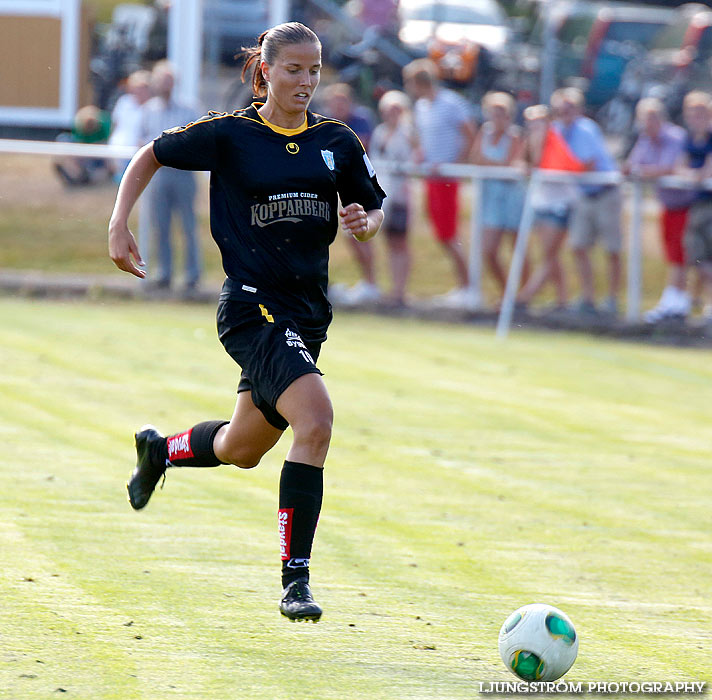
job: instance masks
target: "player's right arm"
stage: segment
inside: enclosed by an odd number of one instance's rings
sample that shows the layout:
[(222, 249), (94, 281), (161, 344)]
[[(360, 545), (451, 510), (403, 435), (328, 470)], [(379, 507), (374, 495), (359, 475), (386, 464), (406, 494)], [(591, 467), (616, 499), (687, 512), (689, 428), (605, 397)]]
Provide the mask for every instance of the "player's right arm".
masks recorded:
[(153, 143), (149, 143), (140, 149), (132, 159), (123, 176), (119, 187), (113, 212), (109, 224), (109, 253), (112, 260), (117, 267), (140, 278), (145, 278), (146, 273), (142, 268), (144, 264), (135, 239), (128, 226), (128, 218), (138, 198), (161, 165), (155, 157), (153, 149)]

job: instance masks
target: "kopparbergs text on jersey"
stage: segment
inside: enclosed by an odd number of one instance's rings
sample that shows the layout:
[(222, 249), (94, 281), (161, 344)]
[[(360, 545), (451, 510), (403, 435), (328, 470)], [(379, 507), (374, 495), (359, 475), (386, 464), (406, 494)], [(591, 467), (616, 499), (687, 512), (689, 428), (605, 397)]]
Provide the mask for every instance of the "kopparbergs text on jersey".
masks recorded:
[(293, 198), (284, 200), (274, 201), (264, 204), (254, 204), (251, 208), (251, 225), (256, 225), (262, 227), (276, 222), (298, 217), (311, 216), (318, 217), (328, 221), (330, 217), (330, 206), (328, 202), (303, 198)]

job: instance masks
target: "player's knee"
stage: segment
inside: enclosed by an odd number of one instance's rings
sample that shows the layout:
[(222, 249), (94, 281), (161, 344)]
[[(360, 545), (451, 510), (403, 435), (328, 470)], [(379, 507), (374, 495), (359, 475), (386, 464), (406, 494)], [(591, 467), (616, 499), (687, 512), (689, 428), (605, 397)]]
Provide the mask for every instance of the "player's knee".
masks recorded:
[(257, 457), (249, 459), (239, 459), (232, 463), (236, 466), (241, 469), (250, 469), (255, 468), (259, 463), (262, 457)]
[(333, 412), (329, 409), (312, 416), (308, 416), (293, 426), (295, 440), (302, 444), (306, 444), (318, 450), (328, 446), (331, 439), (333, 420)]
[(242, 469), (250, 469), (255, 467), (259, 464), (264, 453), (248, 447), (241, 446), (230, 450), (226, 457), (230, 464)]

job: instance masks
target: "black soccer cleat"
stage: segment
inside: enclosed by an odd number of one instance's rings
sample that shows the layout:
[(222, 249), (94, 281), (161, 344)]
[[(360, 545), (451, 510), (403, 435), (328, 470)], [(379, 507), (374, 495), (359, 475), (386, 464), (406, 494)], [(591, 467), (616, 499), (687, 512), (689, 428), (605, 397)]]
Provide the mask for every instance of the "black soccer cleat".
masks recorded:
[(160, 441), (165, 438), (151, 425), (142, 426), (140, 431), (135, 434), (135, 442), (137, 454), (137, 465), (127, 483), (128, 496), (130, 504), (136, 511), (145, 507), (162, 475), (165, 479), (165, 471), (167, 466), (164, 459), (160, 456)]
[(282, 599), (279, 606), (281, 614), (293, 621), (298, 621), (309, 620), (315, 623), (319, 620), (322, 614), (322, 609), (313, 599), (307, 578), (299, 578), (292, 582), (284, 589)]

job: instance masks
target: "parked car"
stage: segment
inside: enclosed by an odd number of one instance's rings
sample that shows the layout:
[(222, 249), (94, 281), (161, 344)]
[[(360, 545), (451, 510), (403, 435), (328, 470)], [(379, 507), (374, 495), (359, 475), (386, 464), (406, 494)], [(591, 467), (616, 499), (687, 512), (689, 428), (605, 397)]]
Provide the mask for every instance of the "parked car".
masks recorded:
[[(529, 41), (531, 47), (536, 55), (541, 57), (542, 66), (547, 61), (553, 61), (555, 82), (557, 86), (564, 85), (570, 78), (580, 76), (588, 38), (594, 23), (598, 6), (594, 7), (588, 2), (564, 1), (541, 4), (538, 18), (534, 25)], [(554, 46), (546, 46), (548, 25), (550, 25)]]
[(709, 68), (712, 61), (712, 11), (706, 6), (695, 3), (691, 3), (678, 8), (676, 20), (660, 34), (652, 44), (650, 51), (650, 60), (660, 71), (665, 73), (667, 80), (685, 81), (690, 89), (709, 89), (712, 84), (712, 73)]
[(582, 67), (582, 75), (588, 79), (587, 102), (593, 106), (603, 104), (614, 96), (620, 85), (622, 76), (627, 64), (641, 52), (647, 49), (655, 39), (657, 35), (674, 21), (676, 14), (674, 10), (666, 8), (645, 7), (607, 6), (598, 11), (595, 21), (588, 39)]
[(658, 35), (675, 21), (676, 9), (649, 6), (558, 0), (543, 12), (532, 33), (531, 42), (541, 53), (544, 49), (546, 21), (553, 24), (555, 56), (555, 80), (557, 85), (567, 84), (577, 79), (585, 79), (587, 103), (594, 108), (603, 105), (615, 95), (620, 86), (622, 76), (628, 63), (651, 45)]

